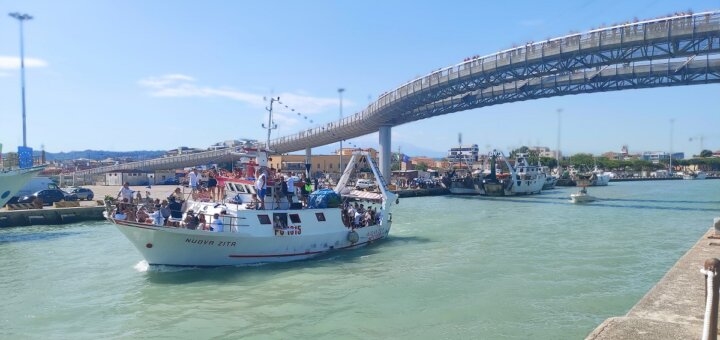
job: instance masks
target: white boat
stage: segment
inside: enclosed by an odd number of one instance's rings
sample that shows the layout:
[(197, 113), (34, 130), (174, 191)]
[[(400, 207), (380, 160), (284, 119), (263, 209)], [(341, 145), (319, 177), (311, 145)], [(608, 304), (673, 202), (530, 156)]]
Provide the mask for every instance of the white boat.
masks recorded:
[(29, 168), (8, 170), (0, 170), (0, 207), (4, 206), (11, 198), (15, 196), (17, 192), (21, 190), (33, 177), (45, 168), (45, 166), (37, 166)]
[(611, 178), (611, 173), (600, 170), (596, 166), (594, 170), (592, 172), (595, 176), (595, 177), (591, 184), (593, 186), (606, 186), (608, 185)]
[(514, 167), (509, 164), (506, 159), (507, 166), (510, 170), (512, 181), (509, 189), (505, 191), (511, 195), (523, 195), (540, 193), (546, 182), (546, 174), (537, 166), (529, 165), (527, 158), (527, 154), (522, 153), (518, 153), (516, 159)]
[(571, 194), (570, 197), (572, 203), (586, 203), (590, 202), (598, 200), (597, 199), (597, 198), (593, 196), (587, 194), (587, 190), (584, 186), (581, 190), (576, 193)]
[(690, 172), (686, 174), (683, 175), (683, 179), (690, 180), (697, 180), (706, 179), (707, 175), (708, 174), (703, 171), (697, 171), (693, 172)]
[(546, 175), (545, 184), (543, 185), (542, 190), (547, 190), (554, 189), (556, 185), (558, 178), (557, 176), (552, 175), (550, 170), (549, 167), (545, 166), (541, 166), (540, 171), (544, 173)]
[[(357, 151), (353, 155), (335, 189), (335, 193), (346, 192), (346, 197), (358, 197), (375, 203), (377, 210), (376, 219), (363, 226), (351, 222), (340, 207), (322, 207), (300, 208), (297, 203), (288, 202), (286, 198), (274, 195), (270, 185), (265, 201), (265, 210), (252, 209), (251, 197), (256, 192), (251, 180), (227, 181), (226, 187), (235, 198), (219, 203), (189, 199), (182, 218), (187, 218), (190, 210), (210, 217), (206, 221), (211, 224), (216, 213), (224, 225), (221, 232), (162, 226), (145, 223), (116, 219), (111, 211), (106, 211), (106, 216), (133, 244), (150, 265), (197, 266), (214, 266), (241, 265), (270, 262), (286, 262), (306, 259), (337, 250), (357, 248), (387, 237), (392, 223), (391, 206), (396, 203), (396, 195), (388, 191), (385, 181), (367, 153)], [(360, 157), (365, 158), (375, 177), (381, 193), (358, 192), (345, 188)], [(268, 164), (265, 156), (258, 158), (258, 165)]]

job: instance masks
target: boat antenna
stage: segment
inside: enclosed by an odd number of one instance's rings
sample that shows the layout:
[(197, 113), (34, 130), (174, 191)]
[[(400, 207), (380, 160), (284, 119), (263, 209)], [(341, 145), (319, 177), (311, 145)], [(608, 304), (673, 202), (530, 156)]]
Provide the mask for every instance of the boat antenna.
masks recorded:
[[(268, 125), (262, 124), (262, 128), (267, 129), (267, 134), (266, 151), (270, 152), (270, 139), (272, 130), (277, 129), (277, 125), (273, 121), (273, 103), (280, 100), (279, 96), (276, 98), (271, 97), (269, 106), (265, 108), (269, 112), (268, 119)], [(264, 100), (267, 101), (267, 97), (263, 97)]]

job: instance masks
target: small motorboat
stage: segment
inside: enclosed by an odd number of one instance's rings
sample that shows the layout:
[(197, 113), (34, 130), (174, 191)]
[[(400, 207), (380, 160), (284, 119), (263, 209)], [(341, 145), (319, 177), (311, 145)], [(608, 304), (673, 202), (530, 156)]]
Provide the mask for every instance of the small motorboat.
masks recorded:
[(582, 189), (576, 193), (571, 194), (570, 197), (572, 203), (587, 203), (598, 200), (597, 199), (597, 198), (593, 196), (587, 194), (587, 192), (586, 187), (582, 187)]

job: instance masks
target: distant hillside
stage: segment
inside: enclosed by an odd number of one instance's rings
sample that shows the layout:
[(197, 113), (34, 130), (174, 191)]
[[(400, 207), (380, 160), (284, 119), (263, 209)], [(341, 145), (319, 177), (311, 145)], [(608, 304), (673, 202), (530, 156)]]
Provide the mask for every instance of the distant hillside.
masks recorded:
[[(92, 150), (85, 150), (83, 151), (75, 151), (54, 153), (46, 152), (46, 158), (48, 161), (59, 160), (66, 160), (83, 158), (95, 160), (100, 160), (108, 158), (130, 157), (144, 159), (159, 158), (167, 152), (165, 151), (124, 151), (120, 152), (114, 151)], [(40, 151), (34, 151), (35, 156), (40, 156)]]

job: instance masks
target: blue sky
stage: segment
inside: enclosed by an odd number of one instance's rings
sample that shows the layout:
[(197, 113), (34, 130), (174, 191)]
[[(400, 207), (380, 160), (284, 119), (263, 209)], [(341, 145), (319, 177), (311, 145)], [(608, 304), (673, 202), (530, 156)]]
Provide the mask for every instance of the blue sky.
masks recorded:
[[(28, 145), (54, 152), (90, 149), (125, 151), (143, 149), (162, 150), (179, 146), (204, 147), (218, 141), (237, 138), (265, 139), (260, 125), (266, 118), (262, 96), (279, 95), (284, 102), (309, 117), (301, 120), (287, 111), (277, 115), (278, 134), (288, 134), (339, 118), (337, 87), (344, 87), (344, 114), (356, 113), (380, 94), (432, 70), (457, 63), (467, 56), (489, 54), (512, 46), (627, 20), (649, 18), (691, 9), (697, 12), (720, 8), (720, 1), (526, 1), (504, 2), (456, 1), (257, 1), (10, 1), (0, 2), (0, 140), (6, 153), (22, 143), (18, 53), (18, 23), (5, 13), (19, 11), (36, 17), (25, 25)], [(479, 144), (481, 151), (492, 148), (504, 149), (529, 144), (556, 147), (557, 109), (563, 108), (562, 148), (565, 153), (619, 151), (622, 144), (628, 144), (631, 151), (670, 149), (670, 119), (675, 118), (674, 150), (697, 154), (701, 145), (690, 137), (705, 136), (705, 148), (720, 150), (720, 107), (717, 103), (720, 85), (702, 85), (559, 97), (476, 109), (411, 123), (393, 129), (393, 148), (418, 154), (441, 154), (457, 143), (457, 134), (462, 132), (464, 142)], [(359, 147), (377, 147), (377, 134), (350, 140)], [(314, 151), (328, 153), (334, 146)]]

